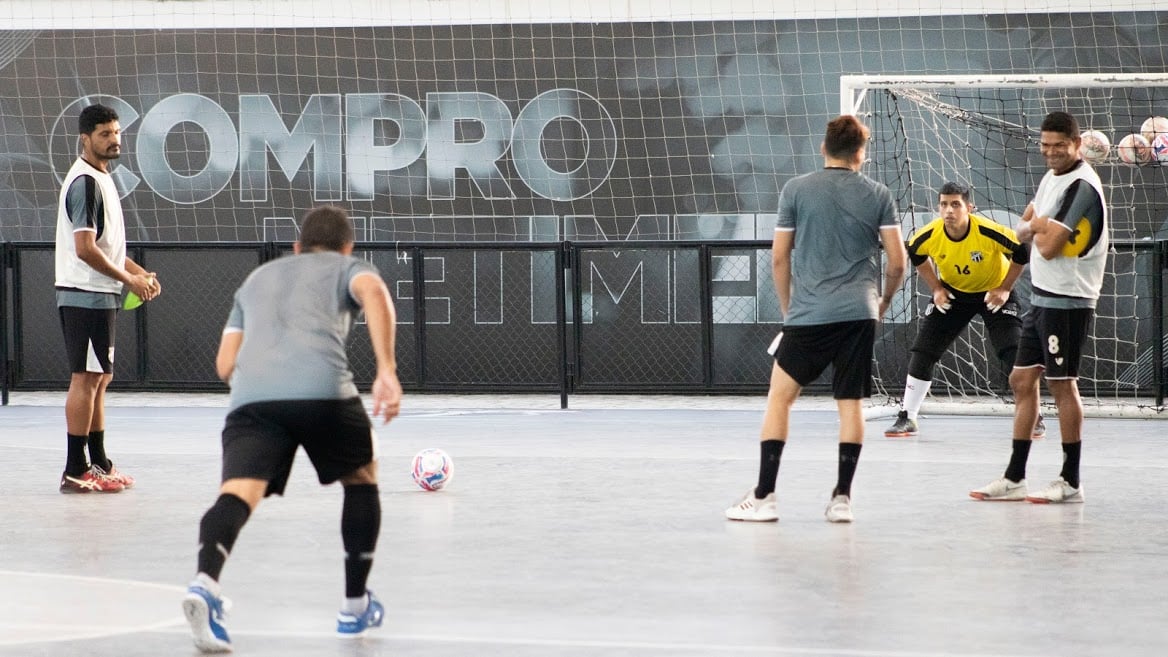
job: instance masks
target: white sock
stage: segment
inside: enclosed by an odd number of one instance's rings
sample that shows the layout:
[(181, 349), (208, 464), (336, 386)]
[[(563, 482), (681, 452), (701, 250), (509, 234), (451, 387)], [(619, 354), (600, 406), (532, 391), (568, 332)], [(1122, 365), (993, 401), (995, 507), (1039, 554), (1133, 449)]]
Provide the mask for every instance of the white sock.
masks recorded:
[(191, 583), (200, 586), (216, 597), (220, 597), (221, 593), (221, 587), (218, 582), (205, 573), (199, 572)]
[(911, 375), (906, 378), (906, 383), (904, 397), (902, 405), (902, 410), (906, 411), (909, 419), (916, 420), (918, 416), (920, 408), (931, 386), (931, 380), (922, 380), (914, 378)]
[(355, 616), (359, 616), (365, 612), (368, 606), (368, 596), (363, 594), (360, 598), (345, 598), (342, 604), (341, 611)]

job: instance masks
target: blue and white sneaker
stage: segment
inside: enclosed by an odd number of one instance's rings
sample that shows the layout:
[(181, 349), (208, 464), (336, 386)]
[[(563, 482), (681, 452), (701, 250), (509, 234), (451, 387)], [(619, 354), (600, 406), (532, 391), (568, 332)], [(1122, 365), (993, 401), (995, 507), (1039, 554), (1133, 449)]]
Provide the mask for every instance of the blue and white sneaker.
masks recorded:
[(384, 607), (371, 591), (366, 590), (367, 606), (364, 612), (358, 616), (344, 611), (338, 613), (337, 620), (337, 635), (342, 638), (358, 638), (364, 635), (367, 629), (381, 626), (384, 618)]
[(190, 625), (195, 646), (204, 653), (213, 653), (232, 652), (232, 647), (228, 633), (223, 623), (226, 601), (222, 598), (214, 595), (200, 584), (192, 583), (188, 589), (187, 594), (182, 603), (184, 614)]

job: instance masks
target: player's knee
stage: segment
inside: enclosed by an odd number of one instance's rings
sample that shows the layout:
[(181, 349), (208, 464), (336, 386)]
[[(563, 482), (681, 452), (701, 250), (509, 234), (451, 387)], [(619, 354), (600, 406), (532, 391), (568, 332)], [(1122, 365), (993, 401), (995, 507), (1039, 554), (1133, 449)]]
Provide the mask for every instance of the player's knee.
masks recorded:
[(220, 494), (240, 498), (253, 512), (262, 500), (267, 489), (268, 482), (262, 479), (246, 478), (233, 478), (221, 483)]
[(935, 365), (938, 359), (935, 355), (915, 351), (911, 353), (908, 369), (908, 374), (916, 379), (929, 382), (932, 378)]
[(340, 482), (345, 486), (362, 485), (377, 485), (377, 461), (371, 461), (371, 462), (340, 478)]
[(1064, 398), (1069, 399), (1073, 399), (1077, 394), (1077, 381), (1074, 379), (1058, 379), (1046, 381), (1052, 395), (1057, 401)]
[(71, 387), (82, 390), (95, 391), (105, 382), (105, 374), (98, 372), (76, 372), (72, 374), (70, 382)]
[(1036, 393), (1038, 388), (1040, 370), (1037, 368), (1014, 368), (1011, 372), (1009, 378), (1009, 385), (1016, 398), (1019, 396)]

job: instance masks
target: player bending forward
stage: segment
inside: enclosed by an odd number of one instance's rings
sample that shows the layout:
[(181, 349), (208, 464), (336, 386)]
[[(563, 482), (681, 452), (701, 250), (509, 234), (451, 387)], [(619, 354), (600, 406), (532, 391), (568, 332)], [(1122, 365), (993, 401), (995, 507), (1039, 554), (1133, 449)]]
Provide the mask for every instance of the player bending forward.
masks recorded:
[[(1018, 240), (1013, 230), (972, 212), (973, 207), (971, 188), (956, 182), (946, 182), (939, 191), (939, 210), (941, 215), (914, 233), (908, 241), (908, 255), (920, 278), (930, 288), (932, 298), (920, 323), (911, 352), (903, 401), (896, 421), (884, 432), (887, 437), (917, 436), (919, 410), (930, 388), (935, 365), (976, 315), (981, 317), (997, 356), (1007, 371), (1014, 364), (1022, 324), (1019, 305), (1012, 295), (1013, 288), (1029, 258), (1029, 248)], [(1032, 434), (1036, 438), (1046, 434), (1041, 415)]]
[(197, 573), (182, 604), (197, 647), (204, 652), (230, 652), (231, 642), (223, 622), (224, 604), (219, 585), (220, 572), (245, 522), (265, 496), (283, 493), (297, 449), (303, 446), (323, 485), (340, 480), (345, 491), (340, 525), (344, 548), (345, 596), (337, 621), (337, 634), (353, 638), (382, 623), (384, 608), (366, 586), (379, 533), (381, 513), (378, 488), (375, 434), (357, 391), (344, 347), (354, 316), (363, 309), (377, 363), (372, 412), (388, 421), (398, 414), (402, 394), (395, 363), (395, 313), (390, 293), (374, 266), (352, 255), (354, 234), (348, 215), (336, 206), (314, 208), (304, 218), (294, 256), (281, 258), (257, 268), (236, 292), (216, 361), (218, 375), (231, 386), (230, 406), (222, 434), (222, 483), (219, 496), (200, 523)]

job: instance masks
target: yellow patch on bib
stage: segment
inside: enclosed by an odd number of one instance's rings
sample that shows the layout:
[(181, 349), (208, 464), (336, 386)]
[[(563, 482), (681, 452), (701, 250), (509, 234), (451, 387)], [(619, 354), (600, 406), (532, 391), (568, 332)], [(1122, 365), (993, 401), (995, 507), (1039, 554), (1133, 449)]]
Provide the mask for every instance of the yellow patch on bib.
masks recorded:
[(1068, 257), (1079, 257), (1093, 241), (1092, 228), (1091, 223), (1086, 217), (1082, 217), (1078, 221), (1073, 232), (1068, 241), (1062, 249), (1062, 255)]

